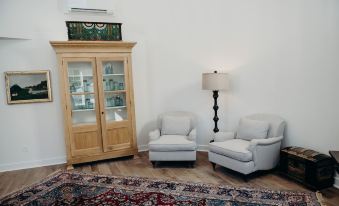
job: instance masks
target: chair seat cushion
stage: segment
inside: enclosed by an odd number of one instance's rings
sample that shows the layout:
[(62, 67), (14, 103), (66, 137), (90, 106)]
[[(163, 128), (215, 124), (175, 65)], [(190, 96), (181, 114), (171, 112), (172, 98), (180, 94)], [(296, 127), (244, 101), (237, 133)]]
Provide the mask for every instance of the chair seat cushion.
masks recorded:
[(210, 152), (212, 152), (229, 157), (230, 158), (235, 159), (239, 161), (246, 162), (252, 161), (252, 152), (249, 151), (248, 148), (250, 141), (248, 141), (240, 139), (233, 139), (222, 142), (213, 142), (209, 144), (209, 148)]
[(160, 151), (164, 152), (173, 151), (195, 151), (196, 149), (196, 143), (193, 141), (189, 141), (187, 138), (187, 136), (177, 135), (163, 135), (158, 139), (150, 142), (149, 145), (149, 150), (152, 151)]

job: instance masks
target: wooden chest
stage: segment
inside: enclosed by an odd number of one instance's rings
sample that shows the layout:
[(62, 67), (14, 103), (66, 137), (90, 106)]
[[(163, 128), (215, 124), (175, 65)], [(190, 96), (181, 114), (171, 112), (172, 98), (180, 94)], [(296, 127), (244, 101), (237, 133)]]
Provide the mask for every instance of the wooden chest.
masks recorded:
[(287, 147), (281, 150), (280, 161), (280, 173), (292, 179), (297, 181), (314, 190), (317, 190), (332, 186), (334, 182), (334, 161), (330, 156), (311, 150), (299, 147)]

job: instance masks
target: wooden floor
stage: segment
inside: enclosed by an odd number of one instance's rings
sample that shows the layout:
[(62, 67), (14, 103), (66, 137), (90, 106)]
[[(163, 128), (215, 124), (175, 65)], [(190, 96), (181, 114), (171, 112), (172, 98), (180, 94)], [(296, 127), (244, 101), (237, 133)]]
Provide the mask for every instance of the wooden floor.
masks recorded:
[[(207, 158), (207, 153), (203, 152), (198, 152), (197, 161), (194, 168), (189, 168), (185, 165), (180, 163), (173, 163), (159, 164), (157, 168), (153, 169), (152, 164), (148, 161), (148, 152), (142, 152), (132, 158), (123, 158), (79, 165), (74, 168), (80, 171), (121, 176), (136, 176), (149, 177), (161, 179), (169, 179), (183, 181), (199, 182), (217, 184), (267, 188), (281, 190), (298, 190), (307, 191), (307, 189), (300, 185), (281, 177), (273, 172), (274, 173), (262, 174), (252, 178), (246, 183), (242, 178), (242, 176), (236, 173), (219, 166), (217, 166), (216, 171), (213, 171), (212, 167)], [(37, 168), (5, 172), (0, 173), (0, 197), (38, 181), (59, 169), (65, 169), (66, 165), (56, 165)], [(331, 206), (339, 206), (339, 190), (335, 188), (330, 188), (320, 191), (323, 195), (326, 205)]]

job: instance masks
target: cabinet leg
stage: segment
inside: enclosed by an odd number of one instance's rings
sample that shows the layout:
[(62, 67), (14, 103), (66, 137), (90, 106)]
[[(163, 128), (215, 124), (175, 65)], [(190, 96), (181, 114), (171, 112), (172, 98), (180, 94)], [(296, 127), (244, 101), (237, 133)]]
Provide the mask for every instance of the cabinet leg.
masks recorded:
[(129, 159), (134, 159), (136, 157), (133, 155), (131, 155), (126, 157)]
[(74, 168), (72, 164), (71, 165), (67, 165), (66, 170), (74, 170)]

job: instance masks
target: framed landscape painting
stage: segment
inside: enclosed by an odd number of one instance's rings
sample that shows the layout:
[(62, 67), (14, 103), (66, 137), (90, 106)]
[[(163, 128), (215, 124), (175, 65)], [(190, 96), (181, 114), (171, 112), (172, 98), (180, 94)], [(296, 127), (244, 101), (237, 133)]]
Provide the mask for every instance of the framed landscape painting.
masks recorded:
[(15, 71), (5, 72), (5, 76), (7, 95), (7, 103), (10, 104), (31, 103), (44, 102), (48, 102), (52, 101), (51, 87), (50, 80), (50, 70), (37, 70), (35, 71)]

